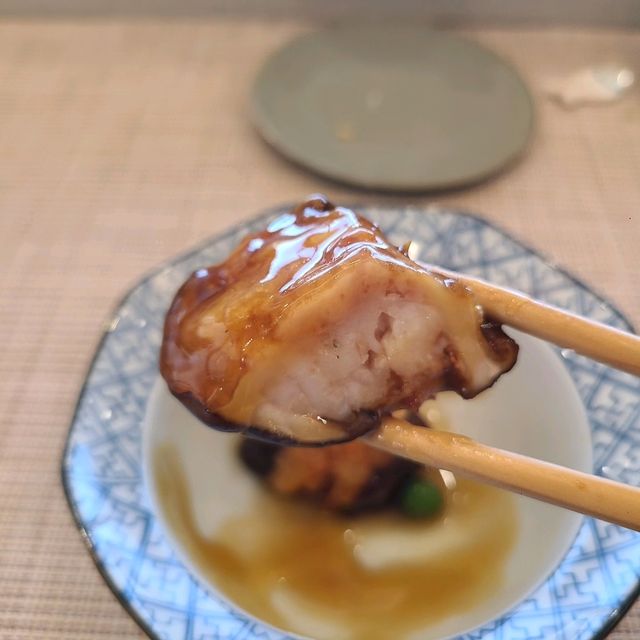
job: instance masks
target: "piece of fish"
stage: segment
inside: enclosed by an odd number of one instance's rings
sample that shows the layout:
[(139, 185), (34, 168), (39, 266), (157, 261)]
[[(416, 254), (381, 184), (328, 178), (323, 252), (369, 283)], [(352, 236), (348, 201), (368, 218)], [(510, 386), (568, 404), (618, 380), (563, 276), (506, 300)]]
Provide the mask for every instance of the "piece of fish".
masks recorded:
[(379, 509), (390, 504), (405, 482), (418, 474), (422, 467), (415, 463), (372, 447), (360, 440), (317, 448), (280, 446), (250, 438), (242, 438), (239, 450), (240, 457), (248, 469), (258, 476), (271, 490), (278, 494), (303, 499), (334, 511), (350, 513)]
[(178, 291), (166, 317), (159, 367), (172, 393), (209, 426), (288, 444), (321, 445), (351, 440), (376, 427), (381, 416), (399, 408), (415, 408), (441, 390), (454, 390), (466, 398), (474, 397), (515, 364), (518, 346), (477, 307), (472, 292), (453, 279), (445, 278), (410, 260), (404, 251), (391, 245), (376, 226), (347, 208), (334, 207), (324, 196), (314, 196), (294, 210), (277, 218), (262, 232), (245, 238), (223, 264), (197, 270)]

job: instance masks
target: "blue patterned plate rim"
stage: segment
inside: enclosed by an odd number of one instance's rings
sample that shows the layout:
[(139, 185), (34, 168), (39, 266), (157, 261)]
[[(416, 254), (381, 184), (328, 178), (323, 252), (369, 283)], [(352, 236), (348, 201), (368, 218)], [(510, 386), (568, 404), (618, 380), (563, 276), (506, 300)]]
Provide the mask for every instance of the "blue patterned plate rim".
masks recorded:
[[(126, 594), (118, 586), (107, 568), (94, 540), (82, 517), (71, 486), (70, 469), (70, 454), (73, 429), (78, 420), (80, 408), (89, 390), (89, 380), (107, 339), (111, 334), (110, 327), (119, 312), (139, 288), (167, 269), (199, 253), (215, 242), (230, 238), (255, 224), (290, 210), (294, 204), (282, 204), (267, 209), (252, 218), (245, 220), (221, 233), (211, 236), (187, 250), (173, 256), (150, 270), (129, 287), (119, 299), (104, 324), (105, 328), (96, 346), (78, 396), (62, 451), (60, 468), (62, 485), (67, 502), (77, 528), (98, 571), (122, 607), (145, 633), (153, 640), (161, 640), (160, 636), (142, 617)], [(542, 262), (547, 267), (564, 277), (573, 284), (589, 293), (600, 301), (625, 330), (636, 333), (632, 324), (614, 304), (564, 267), (557, 265), (543, 253), (492, 221), (464, 209), (450, 208), (435, 203), (421, 206), (390, 202), (382, 205), (357, 203), (343, 205), (356, 210), (390, 210), (399, 209), (434, 212), (451, 214), (457, 217), (470, 219), (496, 232)], [(636, 574), (636, 582), (623, 599), (619, 601), (600, 627), (590, 636), (589, 640), (603, 640), (618, 624), (640, 596), (640, 575)], [(505, 617), (512, 615), (508, 612)]]

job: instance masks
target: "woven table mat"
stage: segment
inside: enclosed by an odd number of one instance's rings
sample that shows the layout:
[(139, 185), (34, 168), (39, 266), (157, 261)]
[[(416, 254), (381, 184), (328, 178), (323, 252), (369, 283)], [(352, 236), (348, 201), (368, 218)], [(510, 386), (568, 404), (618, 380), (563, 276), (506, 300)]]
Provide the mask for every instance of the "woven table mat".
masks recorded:
[[(267, 54), (309, 25), (214, 18), (203, 21), (0, 21), (0, 373), (0, 639), (139, 638), (143, 635), (103, 583), (74, 525), (62, 493), (59, 468), (61, 451), (78, 391), (105, 320), (116, 299), (142, 274), (163, 260), (269, 206), (324, 190), (336, 201), (392, 202), (398, 198), (347, 190), (298, 169), (268, 150), (247, 121), (247, 95), (252, 77)], [(514, 61), (530, 84), (538, 106), (536, 133), (524, 160), (493, 181), (469, 190), (403, 199), (416, 204), (436, 201), (483, 214), (564, 266), (611, 299), (637, 327), (640, 323), (640, 97), (637, 91), (616, 105), (567, 111), (545, 99), (543, 88), (548, 79), (586, 64), (613, 61), (639, 64), (640, 33), (621, 32), (483, 30), (466, 33)], [(611, 635), (614, 640), (640, 638), (640, 606), (635, 606)]]

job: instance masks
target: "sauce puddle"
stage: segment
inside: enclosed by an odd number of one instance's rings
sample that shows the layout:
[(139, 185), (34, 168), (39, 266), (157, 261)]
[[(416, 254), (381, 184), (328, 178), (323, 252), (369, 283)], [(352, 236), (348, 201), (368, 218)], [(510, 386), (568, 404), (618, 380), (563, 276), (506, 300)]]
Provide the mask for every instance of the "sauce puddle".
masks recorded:
[(227, 598), (252, 615), (276, 627), (323, 640), (400, 640), (419, 630), (466, 611), (491, 597), (502, 583), (504, 569), (517, 536), (516, 508), (510, 493), (457, 477), (446, 495), (446, 505), (441, 515), (433, 520), (413, 522), (398, 515), (340, 517), (303, 504), (281, 500), (265, 493), (248, 514), (229, 519), (210, 539), (199, 531), (182, 463), (176, 450), (168, 446), (155, 450), (153, 474), (162, 511), (192, 562)]

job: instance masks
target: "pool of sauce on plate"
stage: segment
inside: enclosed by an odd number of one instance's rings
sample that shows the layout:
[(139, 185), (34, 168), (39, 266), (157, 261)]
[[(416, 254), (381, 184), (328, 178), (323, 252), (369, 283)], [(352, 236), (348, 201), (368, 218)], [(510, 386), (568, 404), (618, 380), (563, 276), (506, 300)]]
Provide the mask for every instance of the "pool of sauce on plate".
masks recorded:
[[(205, 536), (198, 528), (182, 462), (175, 448), (166, 446), (157, 448), (154, 457), (154, 475), (161, 507), (174, 532), (193, 563), (231, 601), (254, 616), (276, 627), (325, 640), (400, 640), (421, 629), (468, 610), (492, 596), (503, 579), (503, 571), (517, 536), (516, 510), (511, 495), (499, 490), (457, 477), (455, 488), (446, 491), (446, 505), (441, 515), (433, 520), (412, 522), (398, 515), (388, 514), (354, 518), (340, 517), (311, 506), (279, 499), (266, 493), (248, 514), (228, 520), (212, 537)], [(440, 538), (471, 529), (466, 541), (415, 562), (366, 568), (356, 560), (356, 548), (366, 531), (420, 532), (428, 534), (440, 527)]]

